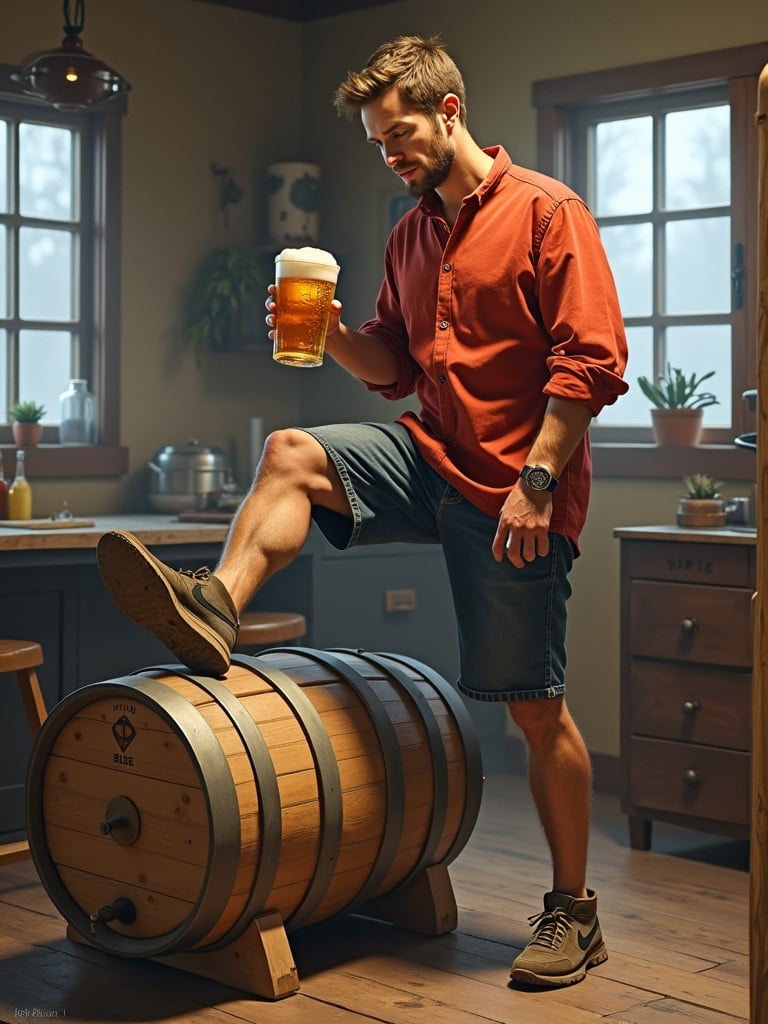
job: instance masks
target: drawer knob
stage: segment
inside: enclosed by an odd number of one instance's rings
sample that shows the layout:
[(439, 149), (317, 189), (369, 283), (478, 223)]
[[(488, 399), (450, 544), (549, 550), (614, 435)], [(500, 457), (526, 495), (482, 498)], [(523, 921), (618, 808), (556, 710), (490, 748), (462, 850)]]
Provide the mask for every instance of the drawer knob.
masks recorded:
[(692, 717), (701, 709), (701, 705), (699, 701), (695, 700), (691, 701), (690, 700), (684, 702), (682, 706), (682, 711), (685, 716)]
[(698, 623), (695, 617), (686, 617), (681, 621), (680, 626), (682, 632), (692, 635), (698, 630)]
[(699, 772), (694, 769), (688, 769), (683, 773), (682, 780), (686, 786), (693, 788), (699, 786), (701, 782), (701, 777)]

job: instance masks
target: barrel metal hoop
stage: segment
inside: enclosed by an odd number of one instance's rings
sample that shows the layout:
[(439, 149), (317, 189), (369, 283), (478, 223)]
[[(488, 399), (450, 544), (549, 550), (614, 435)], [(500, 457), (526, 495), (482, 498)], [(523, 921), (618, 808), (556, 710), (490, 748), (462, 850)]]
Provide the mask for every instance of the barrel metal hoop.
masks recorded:
[(400, 654), (386, 653), (386, 657), (416, 670), (443, 697), (455, 721), (463, 742), (465, 758), (466, 790), (465, 809), (460, 828), (443, 861), (444, 865), (451, 863), (466, 845), (476, 825), (481, 805), (484, 779), (481, 748), (471, 716), (462, 698), (444, 678), (430, 667), (413, 658)]
[(299, 654), (331, 669), (348, 682), (366, 708), (374, 724), (377, 737), (383, 752), (387, 798), (386, 818), (382, 838), (375, 862), (367, 879), (353, 899), (343, 910), (368, 902), (376, 896), (382, 883), (389, 873), (399, 850), (403, 830), (405, 795), (405, 781), (401, 751), (395, 729), (383, 703), (370, 682), (345, 661), (330, 651), (293, 646), (274, 650), (278, 653)]
[(342, 820), (341, 782), (335, 754), (325, 726), (314, 706), (298, 684), (281, 670), (263, 665), (254, 657), (232, 655), (232, 662), (249, 669), (269, 683), (293, 710), (308, 742), (317, 769), (320, 815), (320, 840), (315, 873), (301, 903), (285, 923), (286, 929), (296, 930), (309, 920), (325, 894), (336, 867), (341, 842)]
[(434, 777), (434, 791), (432, 819), (427, 837), (418, 862), (397, 887), (404, 885), (425, 869), (435, 863), (435, 858), (447, 817), (449, 793), (447, 758), (441, 734), (429, 702), (412, 679), (398, 666), (387, 660), (387, 656), (349, 649), (334, 649), (344, 653), (351, 654), (381, 669), (398, 683), (413, 701), (422, 717), (432, 758)]
[[(31, 849), (37, 870), (52, 900), (65, 918), (88, 942), (107, 952), (125, 956), (146, 957), (165, 955), (191, 947), (213, 928), (226, 906), (238, 867), (240, 832), (239, 819), (230, 812), (236, 804), (236, 792), (228, 764), (214, 733), (195, 707), (174, 691), (151, 678), (128, 676), (82, 687), (63, 699), (48, 716), (36, 738), (28, 774), (28, 806), (27, 825)], [(73, 714), (97, 699), (117, 696), (125, 701), (127, 692), (143, 694), (148, 700), (152, 710), (174, 727), (193, 761), (202, 783), (202, 791), (211, 828), (206, 868), (200, 895), (186, 920), (158, 938), (137, 938), (101, 927), (95, 939), (90, 930), (90, 919), (77, 902), (62, 888), (63, 883), (47, 850), (42, 796), (46, 764), (56, 739)], [(202, 742), (205, 757), (198, 757)]]
[(258, 815), (260, 826), (259, 858), (255, 870), (255, 879), (246, 905), (236, 921), (222, 936), (211, 943), (196, 947), (195, 951), (211, 951), (228, 945), (243, 933), (256, 915), (263, 910), (272, 888), (279, 865), (282, 834), (281, 802), (274, 765), (269, 749), (256, 722), (223, 681), (179, 672), (186, 678), (210, 695), (230, 719), (243, 744), (252, 768), (259, 799)]

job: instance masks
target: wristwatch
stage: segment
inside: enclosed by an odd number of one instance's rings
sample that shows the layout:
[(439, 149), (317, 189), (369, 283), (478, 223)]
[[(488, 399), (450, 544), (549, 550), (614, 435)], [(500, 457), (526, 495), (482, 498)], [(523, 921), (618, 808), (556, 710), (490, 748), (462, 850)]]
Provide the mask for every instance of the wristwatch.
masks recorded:
[(521, 471), (520, 476), (532, 490), (554, 492), (559, 485), (559, 481), (546, 467), (539, 465), (525, 465)]

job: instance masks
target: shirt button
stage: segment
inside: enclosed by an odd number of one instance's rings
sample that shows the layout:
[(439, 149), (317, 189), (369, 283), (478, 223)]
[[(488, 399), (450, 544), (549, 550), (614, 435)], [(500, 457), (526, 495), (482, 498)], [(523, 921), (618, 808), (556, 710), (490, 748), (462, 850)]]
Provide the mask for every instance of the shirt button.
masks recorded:
[(448, 273), (451, 269), (451, 263), (447, 263), (443, 265), (443, 271)]
[(451, 434), (445, 434), (443, 440), (447, 443), (451, 443), (453, 439)]
[(446, 320), (442, 320), (439, 325), (440, 329), (442, 330), (446, 330), (449, 326), (449, 322)]
[(438, 377), (438, 382), (442, 384), (446, 383), (446, 376), (442, 374), (441, 373)]

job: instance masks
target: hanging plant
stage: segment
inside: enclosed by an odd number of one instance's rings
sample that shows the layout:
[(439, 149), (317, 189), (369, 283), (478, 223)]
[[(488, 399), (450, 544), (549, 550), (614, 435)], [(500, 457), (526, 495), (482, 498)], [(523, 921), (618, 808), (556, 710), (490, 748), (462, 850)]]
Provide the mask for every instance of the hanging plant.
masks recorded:
[(226, 247), (213, 250), (205, 256), (189, 288), (184, 319), (184, 340), (195, 352), (196, 362), (199, 367), (204, 351), (221, 351), (230, 347), (243, 336), (248, 319), (255, 305), (265, 299), (267, 285), (263, 265), (263, 256), (258, 250), (248, 247)]

